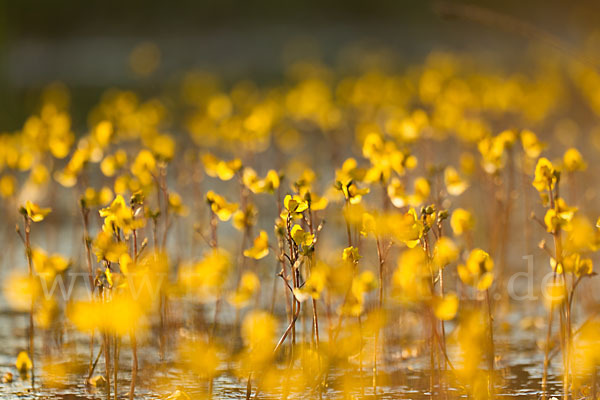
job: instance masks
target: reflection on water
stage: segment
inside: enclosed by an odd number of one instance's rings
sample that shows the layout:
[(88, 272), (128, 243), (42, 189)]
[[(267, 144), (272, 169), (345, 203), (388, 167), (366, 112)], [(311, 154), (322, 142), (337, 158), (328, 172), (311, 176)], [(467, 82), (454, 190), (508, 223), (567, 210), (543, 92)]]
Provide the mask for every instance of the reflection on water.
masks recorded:
[[(0, 316), (0, 373), (13, 372), (14, 382), (0, 384), (0, 392), (4, 398), (36, 399), (105, 399), (105, 390), (84, 384), (88, 368), (89, 337), (68, 328), (61, 333), (47, 332), (37, 338), (36, 372), (37, 377), (38, 386), (33, 393), (30, 389), (30, 381), (25, 377), (20, 377), (14, 365), (16, 351), (26, 345), (26, 315), (5, 311)], [(517, 330), (498, 335), (497, 343), (496, 397), (529, 399), (541, 397), (543, 353), (535, 343), (540, 332)], [(178, 336), (190, 335), (188, 331), (174, 327), (167, 336), (168, 349), (164, 362), (159, 359), (158, 327), (152, 331), (141, 341), (140, 360), (140, 371), (137, 382), (136, 397), (149, 399), (165, 397), (180, 388), (192, 398), (205, 396), (208, 389), (207, 381), (193, 376), (178, 363), (174, 349)], [(381, 377), (379, 399), (431, 399), (429, 362), (427, 348), (404, 349), (400, 343), (388, 343), (379, 370)], [(224, 399), (236, 399), (245, 398), (247, 381), (234, 374), (234, 359), (220, 364), (218, 376), (213, 381), (213, 398)], [(128, 343), (124, 342), (120, 351), (119, 374), (119, 398), (127, 398), (129, 389), (131, 357)], [(447, 371), (444, 379), (436, 381), (434, 397), (467, 398), (466, 394), (451, 372)], [(551, 367), (548, 386), (550, 394), (559, 395), (562, 383), (561, 377)], [(365, 398), (374, 398), (369, 392), (371, 376), (365, 367), (364, 374), (352, 376), (353, 380), (363, 380), (366, 389)], [(287, 398), (318, 397), (316, 389), (307, 387), (302, 394), (292, 393)], [(448, 353), (454, 363), (459, 363), (458, 354), (451, 341), (452, 334), (449, 329)], [(229, 343), (239, 343), (239, 338), (230, 341), (227, 337), (232, 330), (230, 326), (221, 328), (219, 336)], [(323, 393), (323, 398), (339, 398), (342, 394), (327, 388)], [(327, 380), (333, 382), (345, 378), (336, 371), (330, 371)], [(281, 393), (260, 393), (261, 398), (283, 398)], [(104, 367), (102, 358), (97, 365), (96, 373), (103, 373)], [(280, 365), (281, 374), (285, 374), (285, 365)], [(93, 354), (98, 354), (101, 346), (96, 346)]]

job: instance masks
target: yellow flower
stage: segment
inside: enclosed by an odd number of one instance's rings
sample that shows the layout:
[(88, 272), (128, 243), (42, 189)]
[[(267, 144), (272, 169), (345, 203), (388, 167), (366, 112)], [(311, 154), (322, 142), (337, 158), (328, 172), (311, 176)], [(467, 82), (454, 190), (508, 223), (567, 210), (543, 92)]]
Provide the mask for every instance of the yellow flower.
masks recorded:
[(0, 196), (4, 198), (8, 198), (14, 195), (16, 191), (17, 185), (17, 179), (12, 175), (7, 175), (0, 176)]
[(310, 275), (302, 288), (294, 288), (294, 294), (297, 299), (302, 302), (309, 298), (312, 298), (318, 300), (326, 286), (330, 275), (331, 268), (325, 264), (321, 263), (317, 263), (317, 265), (311, 268)]
[(131, 297), (123, 296), (114, 296), (112, 300), (108, 302), (100, 302), (96, 301), (88, 302), (83, 301), (70, 304), (67, 313), (69, 318), (80, 331), (89, 332), (96, 329), (103, 330), (114, 333), (122, 337), (131, 333), (131, 331), (137, 327), (142, 319), (144, 312), (142, 305), (135, 301)]
[(452, 228), (454, 233), (459, 236), (466, 232), (471, 231), (474, 227), (475, 222), (473, 217), (471, 213), (466, 210), (461, 208), (457, 208), (452, 214), (450, 222)]
[(28, 217), (34, 222), (40, 222), (51, 212), (51, 208), (42, 208), (36, 204), (31, 202), (32, 201), (27, 201), (25, 206), (20, 209), (25, 212)]
[(467, 182), (461, 178), (456, 169), (450, 166), (445, 169), (444, 174), (444, 179), (447, 191), (450, 195), (454, 196), (458, 196), (464, 192), (469, 186), (468, 182)]
[(108, 287), (113, 287), (114, 283), (113, 279), (113, 275), (110, 269), (110, 268), (106, 267), (104, 271), (104, 275), (108, 284)]
[(235, 228), (241, 231), (256, 224), (257, 211), (255, 205), (249, 202), (246, 205), (246, 209), (244, 210), (238, 209), (233, 215), (233, 219), (232, 223)]
[(523, 149), (528, 157), (533, 159), (537, 158), (545, 147), (543, 143), (539, 141), (536, 135), (532, 132), (528, 130), (523, 130), (520, 135), (521, 139), (521, 142)]
[(107, 120), (103, 120), (98, 123), (93, 129), (92, 136), (102, 148), (107, 147), (110, 142), (114, 132), (113, 126), (111, 122)]
[(426, 301), (431, 298), (431, 292), (430, 288), (431, 280), (431, 270), (428, 263), (428, 258), (423, 248), (419, 246), (407, 250), (402, 253), (398, 259), (398, 264), (397, 268), (394, 272), (392, 279), (393, 296), (402, 301), (409, 302), (419, 302)]
[(19, 311), (29, 311), (33, 300), (34, 302), (42, 293), (42, 289), (40, 284), (40, 280), (30, 276), (26, 273), (16, 269), (11, 271), (7, 277), (3, 281), (2, 285), (4, 297), (12, 308)]
[(353, 158), (349, 158), (344, 161), (341, 169), (336, 171), (336, 180), (338, 181), (345, 182), (354, 180), (358, 181), (362, 181), (365, 177), (366, 171), (364, 168), (359, 168), (357, 165), (357, 161)]
[(166, 161), (170, 161), (173, 157), (175, 152), (175, 141), (170, 135), (166, 134), (156, 135), (152, 141), (151, 145), (151, 149), (158, 159)]
[(235, 291), (230, 295), (228, 299), (231, 304), (236, 308), (240, 308), (247, 304), (255, 295), (260, 288), (260, 283), (259, 279), (255, 273), (249, 271), (245, 271), (242, 276), (239, 284)]
[(117, 231), (117, 229), (121, 229), (126, 237), (134, 230), (142, 228), (145, 224), (145, 219), (138, 219), (134, 218), (132, 209), (126, 204), (124, 199), (121, 195), (117, 195), (109, 207), (104, 208), (99, 211), (100, 216), (104, 218), (103, 232), (112, 233)]
[(157, 163), (157, 162), (153, 154), (149, 150), (143, 149), (138, 153), (130, 169), (132, 174), (138, 179), (143, 186), (148, 186), (152, 184), (154, 179)]
[(564, 250), (567, 252), (577, 252), (596, 251), (600, 246), (600, 231), (594, 227), (590, 221), (584, 216), (576, 214), (568, 224), (568, 234), (564, 246)]
[(98, 261), (105, 260), (112, 262), (119, 262), (121, 255), (127, 252), (127, 247), (126, 243), (122, 242), (118, 242), (113, 238), (112, 234), (104, 231), (100, 231), (93, 244), (95, 253)]
[(460, 279), (466, 284), (474, 287), (480, 291), (484, 291), (488, 289), (493, 282), (494, 276), (493, 271), (494, 263), (487, 252), (477, 248), (472, 250), (467, 260), (466, 265), (460, 264), (457, 269)]
[(546, 284), (548, 285), (544, 288), (545, 294), (544, 299), (547, 307), (554, 307), (558, 306), (564, 302), (567, 296), (565, 289), (565, 285), (561, 282), (554, 282), (551, 280)]
[(593, 262), (591, 258), (585, 258), (583, 259), (579, 259), (574, 271), (576, 276), (582, 276), (591, 275), (593, 272)]
[(342, 313), (351, 314), (349, 315), (357, 316), (361, 314), (364, 308), (365, 294), (377, 287), (377, 282), (374, 274), (370, 271), (363, 271), (363, 272), (355, 276), (352, 281), (351, 288), (351, 292), (352, 296), (345, 302), (342, 308)]
[[(179, 342), (178, 351), (179, 361), (183, 362), (187, 370), (204, 379), (210, 379), (219, 373), (218, 367), (222, 365), (222, 350), (216, 345), (202, 339), (196, 340), (190, 339), (186, 339)], [(181, 390), (177, 390), (162, 399), (166, 400), (192, 400), (190, 396)]]
[(314, 235), (304, 231), (299, 225), (294, 225), (291, 229), (291, 234), (292, 238), (297, 245), (304, 247), (302, 248), (308, 247), (312, 245), (314, 240)]
[(287, 194), (284, 199), (284, 206), (287, 211), (291, 214), (297, 214), (302, 212), (308, 209), (308, 203), (299, 196), (297, 195), (292, 195)]
[(431, 188), (428, 180), (423, 177), (418, 177), (414, 182), (414, 192), (407, 197), (407, 204), (413, 207), (417, 207), (425, 202), (429, 196), (431, 191)]
[(375, 217), (372, 213), (364, 212), (361, 218), (361, 229), (360, 231), (361, 235), (366, 237), (370, 234), (379, 235), (377, 227), (377, 222)]
[(482, 168), (489, 174), (493, 174), (502, 168), (503, 168), (506, 162), (505, 145), (505, 141), (501, 140), (497, 137), (486, 137), (478, 142), (478, 149), (482, 157)]
[(434, 251), (434, 255), (433, 259), (434, 265), (438, 268), (443, 268), (457, 259), (459, 254), (458, 248), (454, 242), (448, 237), (444, 236), (439, 239), (436, 243)]
[(576, 207), (569, 207), (563, 199), (559, 198), (556, 202), (555, 208), (548, 209), (545, 215), (544, 219), (547, 229), (548, 233), (553, 233), (560, 229), (570, 230), (568, 225), (571, 221), (577, 209)]
[(316, 193), (312, 192), (309, 193), (310, 199), (310, 206), (311, 210), (316, 211), (324, 210), (327, 206), (329, 201), (326, 197), (317, 195)]
[(267, 174), (264, 179), (259, 179), (254, 169), (247, 167), (249, 168), (245, 168), (242, 177), (244, 185), (250, 189), (254, 193), (273, 193), (280, 185), (280, 178), (278, 173), (274, 170), (269, 170)]
[(173, 213), (180, 216), (184, 217), (188, 215), (189, 211), (187, 207), (183, 203), (180, 195), (174, 192), (169, 192), (168, 196), (168, 200), (169, 210)]
[(343, 261), (348, 262), (355, 264), (362, 258), (359, 254), (359, 250), (355, 247), (351, 246), (352, 247), (348, 247), (343, 250), (342, 257)]
[(49, 173), (47, 167), (42, 164), (36, 164), (31, 170), (29, 177), (29, 178), (34, 184), (39, 185), (37, 186), (42, 185), (48, 181), (49, 177)]
[(261, 230), (258, 237), (254, 239), (253, 247), (249, 249), (244, 250), (243, 254), (247, 257), (253, 258), (257, 260), (261, 259), (268, 255), (269, 251), (268, 242), (268, 237), (267, 233), (263, 230)]
[(202, 300), (213, 299), (221, 293), (223, 287), (229, 278), (232, 267), (230, 254), (221, 249), (213, 249), (206, 252), (200, 261), (190, 265), (186, 264), (181, 266), (178, 272), (178, 283), (183, 289), (196, 292)]
[(61, 171), (56, 171), (54, 177), (60, 184), (66, 187), (71, 187), (76, 184), (78, 176), (88, 161), (95, 161), (97, 156), (101, 157), (102, 153), (101, 151), (94, 151), (89, 142), (85, 137), (79, 141), (79, 146), (73, 153), (66, 167)]
[(451, 292), (446, 294), (442, 297), (435, 297), (433, 301), (433, 307), (435, 316), (439, 319), (445, 321), (450, 320), (454, 318), (457, 312), (459, 304), (458, 296), (454, 293)]
[(125, 166), (127, 162), (127, 153), (123, 150), (119, 150), (113, 155), (108, 155), (104, 158), (100, 164), (100, 168), (102, 172), (105, 176), (110, 177), (114, 176), (118, 170)]
[(465, 153), (462, 153), (459, 160), (460, 168), (461, 172), (466, 175), (468, 176), (472, 176), (474, 174), (476, 166), (476, 162), (475, 158), (472, 153), (467, 152), (463, 152)]
[(561, 274), (566, 272), (575, 274), (578, 277), (591, 275), (593, 272), (593, 261), (589, 258), (582, 258), (579, 253), (576, 253), (563, 257), (561, 264), (557, 265), (556, 260), (552, 257), (550, 261), (552, 269)]
[(407, 197), (405, 191), (404, 185), (402, 183), (399, 179), (394, 177), (391, 180), (387, 188), (387, 193), (393, 205), (398, 208), (401, 208), (407, 205)]
[(32, 369), (33, 365), (31, 360), (27, 352), (23, 351), (21, 351), (18, 355), (16, 360), (15, 365), (18, 371), (23, 374), (26, 373)]
[(70, 263), (69, 261), (58, 254), (49, 255), (40, 248), (37, 248), (32, 251), (32, 259), (35, 271), (40, 275), (44, 277), (51, 278), (64, 271), (69, 267)]
[(352, 204), (358, 204), (362, 201), (362, 196), (369, 193), (369, 188), (359, 189), (353, 179), (348, 181), (336, 181), (335, 187), (343, 193), (345, 200)]
[(551, 162), (547, 158), (543, 157), (538, 160), (536, 165), (534, 178), (533, 185), (540, 193), (546, 190), (553, 189), (556, 179), (555, 170)]
[(212, 190), (207, 193), (206, 198), (208, 203), (213, 211), (221, 221), (228, 221), (234, 213), (238, 208), (238, 203), (228, 203), (225, 198), (217, 194)]
[(241, 333), (244, 343), (248, 350), (249, 362), (254, 365), (261, 365), (271, 360), (273, 356), (273, 350), (276, 339), (277, 321), (272, 315), (264, 311), (251, 311), (244, 319), (242, 326)]
[(225, 181), (232, 179), (236, 172), (240, 170), (242, 166), (241, 160), (237, 158), (229, 161), (225, 161), (221, 160), (210, 153), (205, 153), (207, 154), (202, 155), (202, 161), (204, 165), (207, 175), (213, 177), (217, 177), (222, 180)]
[(569, 148), (565, 153), (563, 157), (563, 163), (566, 171), (570, 172), (581, 171), (586, 170), (587, 166), (581, 154), (578, 150), (574, 148)]
[(280, 185), (280, 177), (277, 171), (270, 169), (264, 179), (260, 181), (259, 186), (261, 192), (274, 193), (276, 189), (278, 189)]
[(113, 193), (111, 189), (107, 187), (103, 187), (100, 191), (96, 191), (94, 188), (88, 187), (85, 191), (82, 200), (84, 202), (86, 207), (93, 207), (102, 205), (103, 206), (110, 202), (113, 197)]
[(242, 179), (243, 184), (253, 192), (256, 193), (258, 189), (258, 184), (259, 180), (258, 176), (256, 172), (253, 168), (249, 167), (243, 168)]
[(406, 168), (414, 168), (416, 165), (416, 158), (397, 149), (396, 144), (392, 141), (385, 141), (378, 132), (369, 132), (364, 140), (363, 147), (363, 155), (370, 161), (372, 165), (363, 178), (365, 182), (377, 182), (388, 183), (393, 171), (400, 175), (404, 175)]
[(387, 223), (392, 235), (398, 240), (404, 243), (407, 247), (412, 248), (418, 244), (423, 234), (424, 228), (423, 223), (418, 218), (415, 210), (411, 208), (409, 211), (404, 214), (393, 214), (388, 218)]

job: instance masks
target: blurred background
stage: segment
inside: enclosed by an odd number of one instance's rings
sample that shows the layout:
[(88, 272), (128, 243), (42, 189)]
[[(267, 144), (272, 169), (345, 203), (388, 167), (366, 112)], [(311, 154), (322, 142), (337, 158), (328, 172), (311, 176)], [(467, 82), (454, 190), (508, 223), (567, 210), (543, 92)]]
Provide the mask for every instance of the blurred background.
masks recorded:
[[(476, 17), (453, 16), (443, 10), (444, 6), (469, 3), (418, 1), (309, 0), (292, 2), (261, 0), (246, 2), (229, 0), (136, 1), (80, 1), (64, 0), (46, 1), (22, 0), (0, 2), (0, 125), (2, 132), (20, 129), (22, 122), (38, 107), (40, 90), (46, 85), (57, 80), (65, 83), (72, 92), (71, 110), (75, 132), (86, 129), (86, 113), (99, 99), (101, 93), (108, 87), (129, 88), (148, 95), (154, 95), (174, 83), (183, 72), (198, 69), (217, 73), (222, 79), (234, 81), (247, 77), (262, 83), (279, 80), (287, 65), (297, 59), (318, 60), (341, 71), (350, 71), (375, 65), (381, 68), (391, 68), (419, 62), (434, 49), (474, 54), (500, 67), (526, 70), (531, 58), (525, 56), (532, 46), (557, 47), (552, 38), (538, 37), (494, 16), (495, 21), (478, 21)], [(558, 47), (567, 46), (580, 50), (596, 28), (600, 10), (600, 3), (596, 1), (567, 2), (558, 0), (500, 1), (484, 0), (470, 3), (528, 24), (561, 41)]]

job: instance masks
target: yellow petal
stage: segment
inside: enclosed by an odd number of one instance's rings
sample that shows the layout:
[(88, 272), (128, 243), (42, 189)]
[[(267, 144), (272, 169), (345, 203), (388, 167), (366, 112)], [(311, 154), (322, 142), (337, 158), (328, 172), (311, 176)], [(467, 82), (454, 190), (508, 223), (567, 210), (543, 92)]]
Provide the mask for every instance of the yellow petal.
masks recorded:
[(434, 313), (437, 318), (445, 321), (453, 319), (457, 313), (459, 302), (457, 295), (454, 293), (448, 293), (442, 298), (438, 298), (434, 303)]

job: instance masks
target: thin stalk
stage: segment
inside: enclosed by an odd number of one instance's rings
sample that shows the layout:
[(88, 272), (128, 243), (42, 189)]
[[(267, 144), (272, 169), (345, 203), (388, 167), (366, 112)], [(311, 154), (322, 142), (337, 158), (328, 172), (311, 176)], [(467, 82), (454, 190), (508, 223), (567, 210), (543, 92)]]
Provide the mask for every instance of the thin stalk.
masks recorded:
[(89, 369), (88, 374), (86, 381), (86, 383), (90, 383), (89, 382), (92, 377), (94, 371), (99, 361), (101, 355), (103, 354), (103, 350), (101, 349), (98, 353), (94, 360), (91, 368)]
[[(547, 399), (546, 398), (547, 382), (548, 369), (550, 360), (549, 354), (550, 350), (550, 343), (552, 331), (554, 304), (551, 300), (548, 315), (548, 328), (546, 334), (545, 348), (544, 357), (543, 369), (542, 384), (542, 396), (543, 400)], [(556, 276), (556, 271), (553, 275), (553, 285), (555, 284)]]
[(166, 178), (167, 171), (166, 170), (166, 166), (160, 168), (159, 186), (161, 193), (162, 191), (164, 206), (164, 226), (162, 242), (162, 249), (165, 250), (166, 248), (167, 235), (169, 228), (169, 209), (168, 192)]
[(361, 395), (364, 399), (365, 395), (364, 385), (363, 383), (364, 379), (363, 374), (363, 335), (361, 318), (360, 313), (357, 317), (359, 328), (360, 343), (359, 344), (359, 376), (361, 392)]
[[(319, 331), (318, 312), (316, 299), (312, 298), (313, 318), (313, 329), (315, 337), (317, 354), (318, 353), (320, 344)], [(308, 223), (309, 229), (311, 234), (314, 235), (314, 220), (313, 211), (311, 207), (311, 202), (308, 202), (308, 212), (309, 218)], [(315, 250), (313, 249), (311, 256), (311, 260), (310, 264), (311, 270), (314, 265), (315, 255)]]
[[(210, 244), (212, 249), (215, 250), (218, 248), (218, 242), (217, 229), (218, 223), (216, 214), (210, 208), (210, 214), (211, 236), (211, 240)], [(211, 331), (209, 341), (212, 342), (217, 329), (219, 313), (220, 312), (221, 294), (219, 291), (216, 298)]]
[(114, 396), (114, 400), (118, 400), (118, 381), (119, 359), (119, 342), (118, 338), (115, 333), (113, 336), (113, 348), (114, 346), (113, 353), (113, 374)]
[(489, 367), (489, 385), (488, 389), (490, 398), (493, 398), (494, 394), (494, 377), (495, 351), (494, 347), (493, 324), (493, 318), (490, 298), (489, 287), (486, 291), (486, 298), (488, 319), (489, 339), (489, 361), (488, 359)]
[(135, 390), (138, 368), (137, 344), (135, 330), (131, 330), (130, 337), (132, 349), (132, 356), (133, 358), (132, 365), (131, 382), (129, 395), (129, 399), (132, 400), (134, 399)]
[[(32, 365), (31, 372), (31, 382), (32, 390), (35, 386), (35, 362), (34, 351), (35, 353), (34, 342), (35, 332), (33, 316), (34, 310), (34, 296), (32, 296), (30, 301), (29, 324), (28, 336), (29, 336), (28, 350), (31, 360)], [(26, 255), (28, 266), (28, 275), (30, 282), (33, 282), (33, 275), (32, 252), (30, 239), (31, 225), (31, 221), (26, 214), (24, 217), (25, 241)]]
[[(105, 363), (106, 387), (107, 392), (106, 395), (107, 400), (110, 400), (111, 396), (110, 381), (110, 359), (111, 361), (110, 352), (110, 341), (108, 333), (105, 330), (102, 334), (103, 338), (103, 348)], [(105, 293), (103, 293), (104, 298)]]
[[(133, 400), (135, 393), (135, 389), (137, 377), (138, 368), (137, 347), (137, 342), (134, 328), (130, 333), (130, 340), (132, 351), (132, 362), (131, 379), (129, 395), (129, 399)], [(133, 256), (134, 262), (137, 262), (138, 253), (137, 238), (137, 232), (134, 228), (133, 233)], [(161, 314), (162, 316), (162, 310), (160, 310)]]
[[(380, 239), (376, 234), (376, 244), (378, 260), (379, 270), (379, 279), (378, 302), (378, 306), (380, 313), (383, 309), (384, 289), (384, 261), (381, 249)], [(375, 334), (375, 342), (373, 356), (373, 375), (372, 384), (374, 397), (377, 398), (377, 378), (378, 374), (377, 367), (377, 358), (379, 347), (379, 337), (380, 333), (378, 328)]]
[[(91, 239), (89, 235), (89, 209), (84, 204), (83, 200), (82, 200), (80, 209), (82, 214), (83, 226), (84, 233), (83, 238), (86, 255), (86, 261), (88, 273), (88, 277), (92, 300), (94, 299), (95, 289), (92, 265), (91, 248)], [(90, 337), (89, 349), (90, 351), (90, 361), (88, 370), (89, 372), (88, 380), (90, 379), (94, 369), (95, 369), (95, 363), (93, 362), (94, 340), (94, 330), (92, 330)]]

